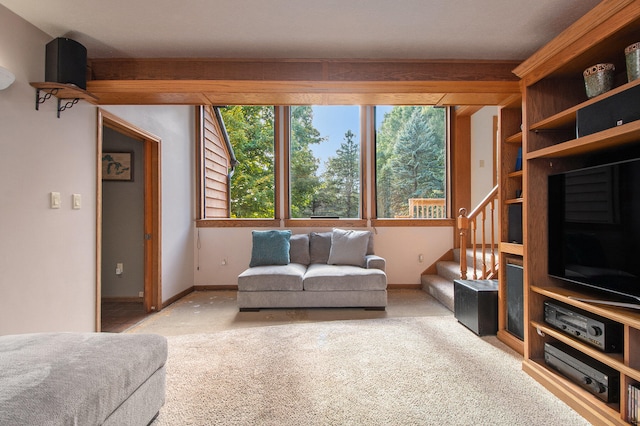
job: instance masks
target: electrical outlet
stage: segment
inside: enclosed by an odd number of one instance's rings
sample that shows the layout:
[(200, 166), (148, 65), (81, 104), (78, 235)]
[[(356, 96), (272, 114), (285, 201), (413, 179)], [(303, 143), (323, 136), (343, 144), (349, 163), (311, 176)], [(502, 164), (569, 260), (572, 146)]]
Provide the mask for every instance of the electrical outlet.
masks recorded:
[(223, 258), (221, 262), (222, 267), (223, 266), (226, 266), (228, 262), (227, 263), (227, 258)]
[(139, 296), (137, 297), (142, 298), (144, 297), (144, 293), (145, 292), (141, 291), (139, 292)]
[(116, 269), (115, 271), (116, 275), (122, 275), (123, 273), (123, 263), (117, 263), (116, 265)]
[(424, 261), (424, 256), (423, 254), (419, 254), (418, 257), (418, 259), (419, 263), (423, 263)]

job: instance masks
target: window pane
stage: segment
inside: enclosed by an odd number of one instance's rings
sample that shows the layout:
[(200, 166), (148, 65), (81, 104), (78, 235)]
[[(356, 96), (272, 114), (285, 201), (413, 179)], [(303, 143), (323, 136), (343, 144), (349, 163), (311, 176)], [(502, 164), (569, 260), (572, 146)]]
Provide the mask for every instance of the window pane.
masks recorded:
[(378, 218), (447, 218), (445, 197), (446, 173), (446, 141), (445, 109), (428, 106), (377, 106), (375, 110), (376, 138), (376, 197)]
[(238, 161), (230, 181), (231, 218), (274, 218), (274, 204), (274, 106), (229, 106), (220, 110), (235, 156)]
[(349, 218), (358, 218), (360, 213), (360, 139), (359, 135), (360, 119), (358, 106), (292, 106), (290, 116), (290, 213), (292, 218), (306, 218), (314, 216)]

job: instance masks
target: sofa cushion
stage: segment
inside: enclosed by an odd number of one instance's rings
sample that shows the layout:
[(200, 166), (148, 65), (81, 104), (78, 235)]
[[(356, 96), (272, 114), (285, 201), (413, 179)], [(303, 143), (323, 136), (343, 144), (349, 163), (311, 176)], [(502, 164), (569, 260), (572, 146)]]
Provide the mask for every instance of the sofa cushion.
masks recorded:
[(295, 263), (291, 263), (287, 265), (272, 265), (252, 267), (241, 273), (238, 277), (238, 291), (267, 291), (271, 290), (276, 291), (298, 291), (303, 290), (303, 276), (306, 270), (306, 266)]
[(386, 276), (384, 272), (378, 269), (367, 269), (355, 266), (341, 265), (311, 264), (308, 268), (304, 276), (304, 290), (308, 291), (351, 290), (385, 290), (387, 286)]
[(342, 265), (365, 266), (365, 257), (370, 236), (369, 231), (344, 230), (336, 228), (332, 232), (331, 245), (329, 257), (327, 263), (334, 265)]
[[(71, 333), (36, 333), (0, 337), (0, 425), (100, 425), (126, 402), (132, 394), (163, 368), (167, 358), (167, 342), (165, 337), (149, 334)], [(160, 387), (151, 392), (162, 392), (160, 401), (164, 401), (164, 375), (160, 375)], [(153, 398), (149, 397), (145, 400), (149, 405)], [(156, 411), (161, 407), (157, 406), (152, 411)]]
[(250, 263), (250, 267), (268, 265), (287, 265), (290, 261), (289, 257), (291, 230), (268, 230), (266, 231), (252, 231), (252, 254)]
[(308, 265), (310, 263), (309, 242), (309, 234), (297, 234), (295, 235), (291, 235), (290, 242), (290, 262), (304, 265)]
[(310, 264), (326, 264), (328, 260), (331, 246), (331, 242), (332, 232), (324, 232), (320, 233), (312, 232), (310, 234), (310, 248), (309, 246), (310, 254)]

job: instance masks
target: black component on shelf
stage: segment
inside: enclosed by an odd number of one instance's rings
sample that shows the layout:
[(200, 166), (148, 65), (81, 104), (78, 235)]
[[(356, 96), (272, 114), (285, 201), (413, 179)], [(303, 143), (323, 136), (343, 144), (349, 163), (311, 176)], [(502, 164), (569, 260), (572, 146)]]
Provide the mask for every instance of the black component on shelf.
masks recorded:
[(518, 203), (514, 204), (510, 204), (508, 207), (508, 242), (522, 244), (523, 242), (522, 219), (522, 204)]
[(568, 305), (555, 302), (546, 301), (544, 304), (544, 318), (545, 322), (558, 329), (568, 334), (605, 352), (617, 352), (619, 353), (623, 351), (623, 328), (622, 324), (616, 322)]
[(612, 403), (619, 401), (619, 393), (620, 373), (616, 370), (586, 355), (567, 345), (560, 342), (555, 342), (551, 343), (545, 343), (544, 348), (545, 360), (546, 364), (605, 402)]
[(640, 119), (640, 86), (635, 86), (624, 91), (582, 108), (577, 111), (576, 118), (576, 127), (577, 137), (581, 137), (608, 129)]

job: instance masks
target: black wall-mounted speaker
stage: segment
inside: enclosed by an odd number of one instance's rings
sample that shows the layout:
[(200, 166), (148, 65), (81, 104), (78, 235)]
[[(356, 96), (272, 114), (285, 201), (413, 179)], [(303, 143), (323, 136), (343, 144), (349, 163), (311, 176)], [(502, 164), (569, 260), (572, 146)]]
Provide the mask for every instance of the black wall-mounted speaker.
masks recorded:
[(86, 91), (87, 53), (86, 48), (81, 44), (71, 39), (59, 37), (53, 40), (46, 45), (45, 69), (45, 81), (69, 84), (73, 84)]
[(523, 244), (522, 218), (522, 204), (510, 204), (508, 207), (508, 242), (512, 243), (516, 243)]

